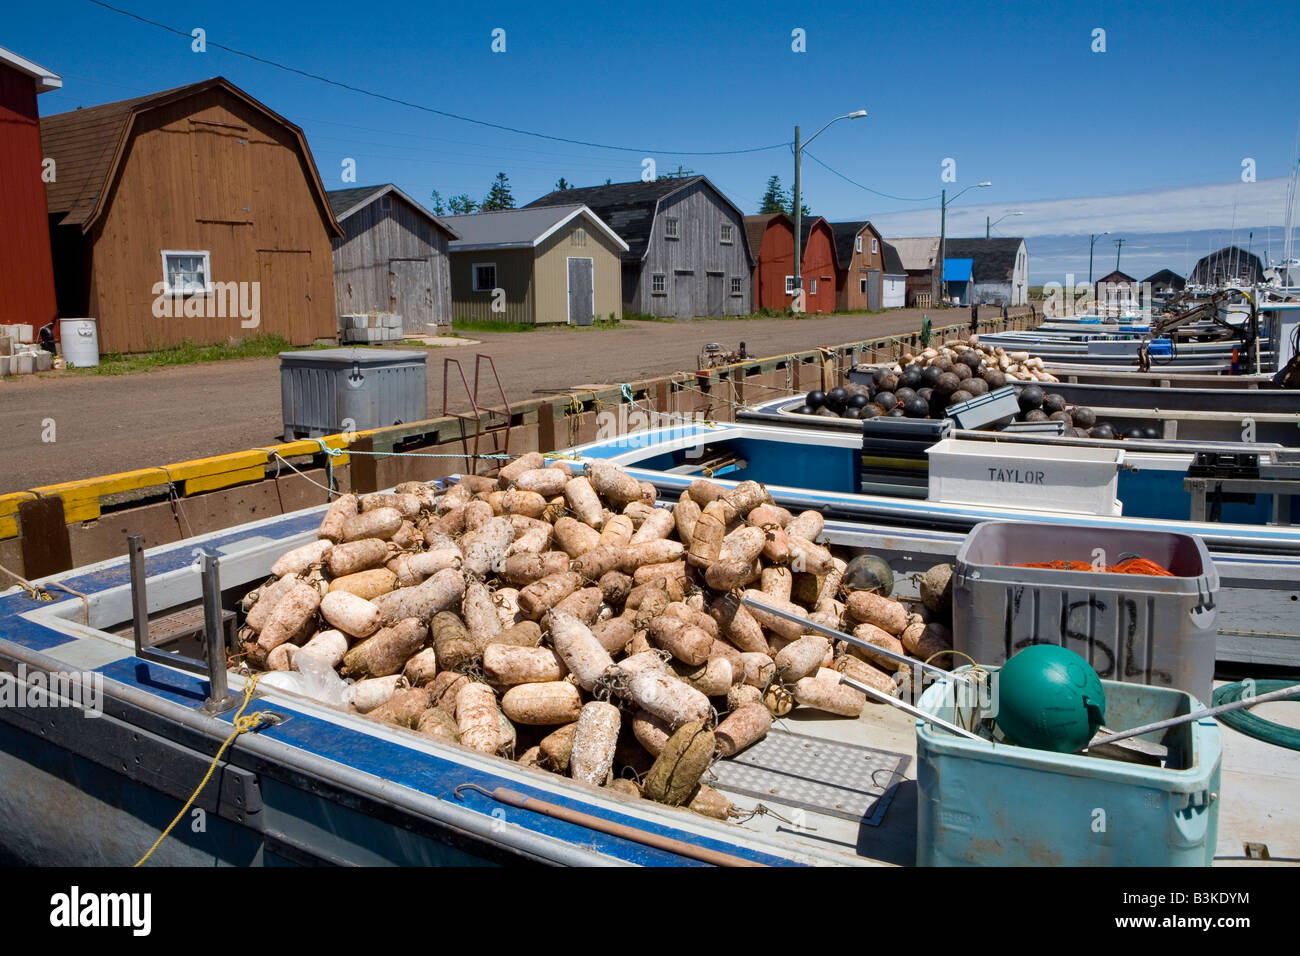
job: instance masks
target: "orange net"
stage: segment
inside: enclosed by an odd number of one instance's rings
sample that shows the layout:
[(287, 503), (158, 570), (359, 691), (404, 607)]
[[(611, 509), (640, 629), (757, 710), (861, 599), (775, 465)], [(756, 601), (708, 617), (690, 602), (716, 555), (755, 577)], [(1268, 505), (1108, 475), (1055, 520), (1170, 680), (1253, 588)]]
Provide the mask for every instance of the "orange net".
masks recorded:
[(1155, 576), (1174, 576), (1169, 570), (1151, 560), (1136, 557), (1132, 557), (1113, 565), (1100, 567), (1081, 561), (1058, 560), (1043, 562), (1031, 562), (1008, 565), (1014, 567), (1078, 571), (1102, 571), (1111, 573), (1148, 575)]

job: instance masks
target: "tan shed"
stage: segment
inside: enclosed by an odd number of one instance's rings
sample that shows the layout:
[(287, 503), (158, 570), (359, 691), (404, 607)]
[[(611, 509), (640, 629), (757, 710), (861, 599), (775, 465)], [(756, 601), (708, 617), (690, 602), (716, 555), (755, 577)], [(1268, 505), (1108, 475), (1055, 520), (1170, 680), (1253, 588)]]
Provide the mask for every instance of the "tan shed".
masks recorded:
[(496, 211), (441, 219), (462, 238), (450, 244), (453, 318), (545, 325), (552, 324), (590, 325), (595, 319), (622, 318), (621, 257), (629, 247), (585, 205), (571, 205)]
[(100, 352), (140, 352), (188, 342), (209, 344), (273, 333), (298, 346), (337, 337), (331, 239), (341, 234), (302, 131), (220, 76), (171, 90), (45, 117), (40, 121), (44, 155), (55, 162), (56, 178), (45, 187), (60, 316), (97, 318)]

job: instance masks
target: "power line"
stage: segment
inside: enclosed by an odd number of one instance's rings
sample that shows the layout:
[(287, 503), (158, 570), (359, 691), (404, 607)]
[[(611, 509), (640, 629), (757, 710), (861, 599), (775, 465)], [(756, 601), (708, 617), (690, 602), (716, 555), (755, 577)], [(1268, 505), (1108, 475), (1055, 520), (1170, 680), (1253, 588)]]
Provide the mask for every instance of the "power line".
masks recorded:
[[(786, 142), (757, 147), (712, 151), (682, 151), (613, 145), (575, 139), (507, 126), (458, 114), (376, 92), (281, 63), (219, 43), (208, 40), (207, 45), (262, 64), (336, 87), (384, 101), (451, 119), (501, 131), (579, 146), (645, 154), (655, 153), (679, 156), (716, 156), (745, 154), (787, 148), (790, 144)], [(165, 24), (113, 6), (101, 0), (87, 0), (91, 3), (113, 12), (188, 39), (192, 39), (192, 34)]]
[(834, 169), (825, 163), (805, 149), (803, 154), (834, 175), (859, 188), (878, 196), (892, 200), (910, 202), (926, 202), (939, 199), (939, 194), (922, 198), (912, 198), (895, 196), (876, 190), (857, 182)]

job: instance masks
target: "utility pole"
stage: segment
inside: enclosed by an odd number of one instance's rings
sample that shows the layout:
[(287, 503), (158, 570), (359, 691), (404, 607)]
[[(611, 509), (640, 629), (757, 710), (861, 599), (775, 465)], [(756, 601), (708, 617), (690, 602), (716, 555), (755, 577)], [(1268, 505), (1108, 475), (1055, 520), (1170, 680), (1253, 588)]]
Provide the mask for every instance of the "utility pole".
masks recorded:
[(933, 304), (934, 308), (940, 306), (946, 290), (946, 284), (943, 280), (946, 231), (946, 188), (942, 188), (941, 193), (941, 227), (940, 244), (938, 252), (938, 259), (936, 266), (939, 270), (940, 278), (939, 297), (941, 301)]
[(1108, 234), (1106, 231), (1101, 234), (1090, 234), (1090, 247), (1089, 270), (1089, 286), (1091, 286), (1093, 281), (1093, 254), (1096, 240)]
[(1117, 248), (1116, 271), (1118, 272), (1120, 268), (1120, 255), (1122, 250), (1122, 246), (1126, 240), (1122, 238), (1113, 241)]
[(800, 296), (802, 285), (801, 256), (801, 210), (802, 206), (801, 191), (801, 147), (800, 127), (796, 124), (794, 136), (794, 156), (795, 160), (793, 197), (794, 239), (794, 261), (793, 265), (795, 296), (794, 303), (796, 315), (801, 305)]

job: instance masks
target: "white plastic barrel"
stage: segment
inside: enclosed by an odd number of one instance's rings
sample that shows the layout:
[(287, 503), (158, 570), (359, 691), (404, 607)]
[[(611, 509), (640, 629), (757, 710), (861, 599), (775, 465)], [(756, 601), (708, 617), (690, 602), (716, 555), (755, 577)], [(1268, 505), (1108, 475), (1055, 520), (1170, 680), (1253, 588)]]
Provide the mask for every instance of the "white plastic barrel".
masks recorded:
[(60, 322), (60, 338), (63, 357), (70, 366), (79, 367), (99, 366), (99, 353), (96, 318), (62, 318)]

